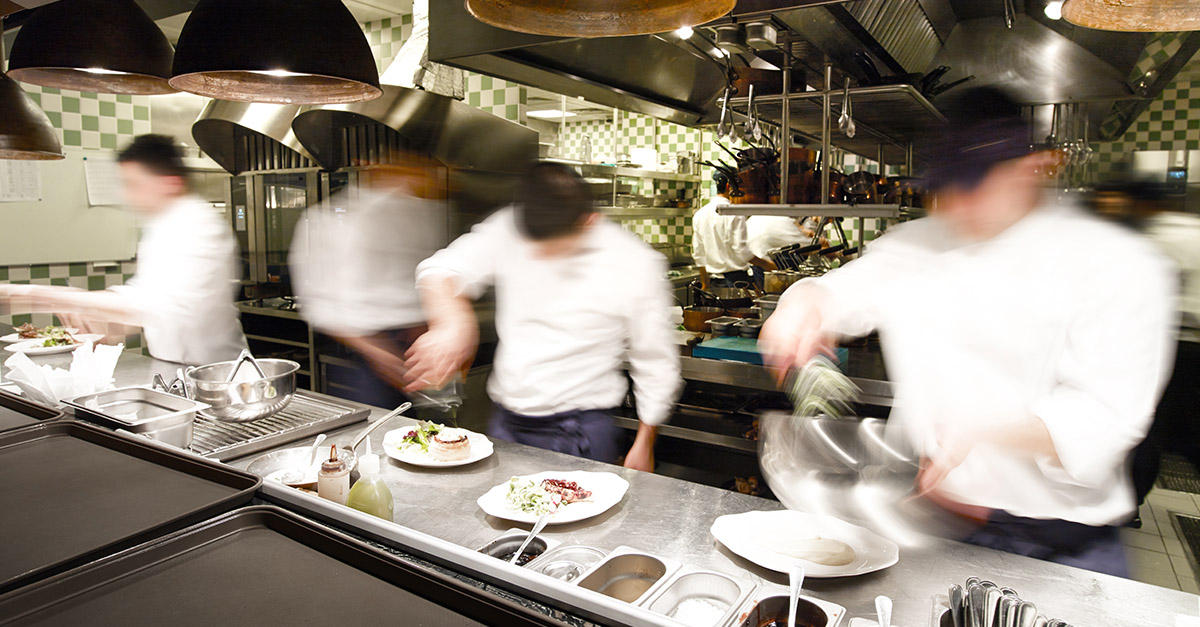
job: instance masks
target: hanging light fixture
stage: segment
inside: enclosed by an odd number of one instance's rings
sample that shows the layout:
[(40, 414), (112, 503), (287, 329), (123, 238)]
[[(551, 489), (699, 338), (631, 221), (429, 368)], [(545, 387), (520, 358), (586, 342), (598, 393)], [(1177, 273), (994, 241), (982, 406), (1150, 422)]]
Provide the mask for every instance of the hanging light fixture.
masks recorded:
[(319, 104), (356, 102), (374, 99), (382, 94), (375, 62), (361, 27), (340, 0), (200, 0), (184, 25), (177, 43), (170, 85), (177, 89), (218, 99), (283, 104)]
[(1126, 0), (1067, 0), (1062, 7), (1062, 18), (1076, 25), (1099, 30), (1138, 32), (1167, 32), (1200, 30), (1200, 4), (1193, 0), (1144, 0), (1133, 2)]
[[(0, 155), (0, 159), (41, 160), (64, 159), (62, 147), (56, 131), (45, 113), (31, 100), (18, 83), (0, 71)], [(3, 45), (0, 45), (0, 70), (4, 67)], [(2, 42), (2, 30), (0, 30), (0, 42)]]
[(467, 9), (477, 19), (492, 26), (514, 31), (551, 36), (578, 37), (601, 37), (661, 33), (708, 22), (724, 15), (734, 8), (735, 0), (466, 0)]
[(35, 10), (18, 32), (11, 49), (9, 75), (20, 81), (51, 87), (105, 93), (149, 95), (175, 92), (167, 83), (170, 76), (173, 51), (165, 35), (144, 11), (132, 0), (59, 0)]

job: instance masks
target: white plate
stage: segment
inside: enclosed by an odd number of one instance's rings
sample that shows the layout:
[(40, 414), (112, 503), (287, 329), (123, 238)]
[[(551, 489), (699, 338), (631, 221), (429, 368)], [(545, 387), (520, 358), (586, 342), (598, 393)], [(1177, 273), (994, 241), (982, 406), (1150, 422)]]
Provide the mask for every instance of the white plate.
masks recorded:
[(48, 347), (41, 346), (45, 339), (28, 340), (11, 344), (5, 347), (5, 351), (16, 353), (23, 353), (30, 356), (50, 355), (68, 352), (72, 351), (87, 341), (91, 341), (94, 343), (105, 337), (103, 334), (81, 334), (73, 336), (80, 342), (76, 344)]
[[(575, 502), (561, 507), (549, 517), (548, 524), (563, 524), (581, 521), (602, 514), (620, 502), (629, 487), (628, 482), (614, 473), (581, 471), (547, 471), (519, 477), (539, 484), (543, 479), (557, 479), (573, 481), (583, 488), (592, 492), (591, 499)], [(489, 515), (508, 520), (531, 524), (536, 523), (538, 515), (510, 508), (506, 497), (509, 486), (508, 480), (494, 487), (477, 500), (478, 505)]]
[[(13, 343), (29, 341), (31, 339), (38, 339), (36, 338), (21, 338), (19, 333), (14, 332), (0, 337), (0, 341), (8, 343)], [(74, 328), (63, 328), (67, 333), (72, 334), (78, 333), (78, 329)]]
[[(804, 565), (807, 577), (822, 578), (855, 576), (887, 568), (898, 562), (899, 548), (897, 544), (868, 530), (833, 517), (810, 514), (789, 510), (755, 511), (718, 517), (710, 529), (714, 537), (734, 553), (769, 570), (786, 573), (792, 565), (798, 563)], [(772, 549), (772, 540), (790, 534), (801, 534), (806, 537), (816, 536), (838, 540), (847, 544), (855, 551), (855, 559), (848, 564), (840, 566), (819, 564), (780, 553)]]
[(470, 455), (463, 460), (445, 461), (435, 459), (427, 452), (416, 446), (402, 447), (402, 438), (418, 426), (414, 426), (391, 430), (384, 435), (384, 449), (387, 456), (407, 464), (418, 466), (436, 468), (457, 467), (477, 462), (490, 456), (494, 450), (493, 444), (486, 436), (466, 430), (462, 430), (467, 436), (470, 443)]

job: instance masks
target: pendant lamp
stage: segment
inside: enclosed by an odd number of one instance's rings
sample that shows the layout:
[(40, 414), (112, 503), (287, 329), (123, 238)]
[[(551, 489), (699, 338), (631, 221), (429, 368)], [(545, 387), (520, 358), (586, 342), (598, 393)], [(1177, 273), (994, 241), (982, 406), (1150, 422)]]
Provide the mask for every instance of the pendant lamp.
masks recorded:
[(1200, 3), (1195, 0), (1067, 0), (1062, 7), (1062, 16), (1068, 21), (1079, 26), (1101, 30), (1139, 32), (1167, 32), (1200, 30)]
[(381, 95), (376, 65), (363, 30), (340, 0), (200, 0), (185, 23), (176, 45), (172, 77), (169, 82), (172, 87), (204, 96), (227, 100), (284, 104), (316, 104), (357, 102), (374, 99)]
[[(17, 82), (0, 72), (0, 159), (39, 160), (55, 160), (64, 158), (60, 140), (48, 117), (28, 96)], [(3, 46), (0, 44), (0, 70), (4, 67)]]
[(571, 37), (602, 37), (660, 33), (705, 23), (727, 14), (737, 4), (735, 0), (466, 0), (467, 9), (476, 18), (489, 25), (508, 30), (541, 35)]
[(59, 0), (35, 10), (18, 32), (11, 49), (9, 75), (20, 81), (51, 87), (93, 92), (146, 95), (174, 93), (169, 84), (173, 51), (165, 35), (144, 11), (132, 0)]

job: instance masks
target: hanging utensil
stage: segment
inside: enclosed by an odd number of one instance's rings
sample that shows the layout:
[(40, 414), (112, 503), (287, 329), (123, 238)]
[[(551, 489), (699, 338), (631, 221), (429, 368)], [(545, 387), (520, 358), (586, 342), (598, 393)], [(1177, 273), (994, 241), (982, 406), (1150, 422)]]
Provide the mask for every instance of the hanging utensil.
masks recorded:
[(849, 80), (847, 80), (844, 86), (843, 95), (843, 103), (841, 113), (838, 120), (839, 129), (849, 138), (853, 138), (856, 132), (856, 128), (852, 117), (851, 104), (849, 92)]
[(732, 120), (729, 115), (729, 100), (731, 96), (731, 92), (730, 85), (727, 83), (722, 101), (722, 107), (720, 119), (717, 128), (717, 137), (719, 141), (729, 141), (731, 132)]
[(751, 107), (751, 111), (753, 127), (751, 133), (757, 143), (762, 140), (763, 134), (762, 128), (760, 123), (761, 119), (758, 112), (758, 103), (756, 100)]
[(743, 127), (743, 137), (749, 138), (753, 136), (754, 128), (754, 119), (753, 115), (754, 105), (754, 85), (750, 83), (748, 91), (747, 119)]

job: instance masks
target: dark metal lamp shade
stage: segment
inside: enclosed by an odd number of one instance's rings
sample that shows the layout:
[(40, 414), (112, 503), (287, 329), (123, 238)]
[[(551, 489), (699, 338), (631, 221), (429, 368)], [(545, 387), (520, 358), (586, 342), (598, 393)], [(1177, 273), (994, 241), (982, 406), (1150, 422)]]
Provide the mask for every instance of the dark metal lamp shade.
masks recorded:
[(170, 86), (204, 96), (228, 100), (285, 104), (349, 103), (374, 99), (381, 95), (377, 68), (364, 32), (340, 0), (200, 0), (185, 24), (177, 43)]
[(1119, 0), (1068, 0), (1062, 7), (1063, 18), (1076, 25), (1101, 30), (1136, 32), (1161, 32), (1190, 31), (1200, 29), (1200, 4), (1193, 0), (1141, 0), (1137, 1)]
[(49, 87), (106, 93), (149, 95), (175, 92), (169, 85), (173, 51), (166, 37), (146, 13), (132, 0), (60, 0), (37, 9), (19, 30), (12, 46), (8, 74), (16, 80)]
[(0, 72), (0, 159), (44, 160), (64, 159), (60, 140), (48, 117), (25, 93), (18, 83)]
[(671, 31), (681, 27), (703, 24), (726, 14), (734, 8), (735, 0), (466, 0), (467, 9), (474, 17), (489, 25), (513, 31), (550, 36), (579, 37), (599, 37), (650, 34)]

